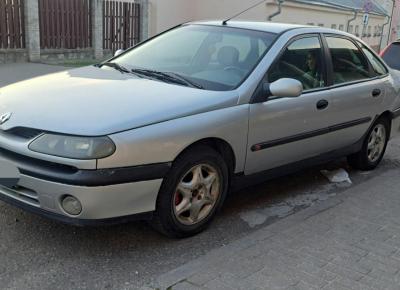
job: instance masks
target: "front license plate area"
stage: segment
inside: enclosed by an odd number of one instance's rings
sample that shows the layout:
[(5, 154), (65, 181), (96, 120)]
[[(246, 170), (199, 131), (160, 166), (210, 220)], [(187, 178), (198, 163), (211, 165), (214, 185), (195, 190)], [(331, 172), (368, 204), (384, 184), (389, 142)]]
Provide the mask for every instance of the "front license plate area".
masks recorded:
[(4, 160), (0, 158), (0, 186), (11, 188), (17, 186), (18, 183), (20, 179), (20, 173), (17, 167), (12, 163), (8, 161)]

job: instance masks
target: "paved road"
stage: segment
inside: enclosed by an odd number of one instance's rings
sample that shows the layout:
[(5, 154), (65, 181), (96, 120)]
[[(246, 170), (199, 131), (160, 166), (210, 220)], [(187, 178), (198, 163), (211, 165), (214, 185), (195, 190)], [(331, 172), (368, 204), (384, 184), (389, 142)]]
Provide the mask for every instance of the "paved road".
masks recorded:
[(28, 63), (18, 63), (16, 64), (0, 64), (0, 88), (9, 84), (19, 81), (31, 78), (36, 76), (43, 75), (60, 71), (67, 69), (64, 67), (53, 65), (36, 64)]
[(227, 246), (214, 250), (195, 260), (159, 277), (153, 285), (141, 289), (196, 290), (218, 289), (233, 290), (267, 290), (283, 289), (287, 290), (314, 289), (334, 290), (349, 289), (378, 290), (400, 290), (400, 199), (398, 183), (399, 167), (376, 176), (371, 174), (371, 178), (367, 181), (352, 187), (337, 196), (306, 209), (274, 224), (263, 228)]
[[(386, 157), (381, 166), (376, 172), (367, 174), (351, 171), (342, 159), (329, 164), (246, 189), (229, 196), (226, 205), (209, 230), (195, 237), (184, 240), (170, 240), (154, 232), (144, 223), (133, 223), (112, 227), (78, 228), (57, 223), (32, 215), (0, 202), (0, 289), (135, 289), (163, 274), (205, 254), (253, 233), (292, 215), (344, 194), (350, 187), (342, 184), (338, 185), (330, 183), (319, 173), (320, 169), (333, 169), (343, 167), (349, 170), (353, 183), (352, 187), (363, 184), (373, 176), (378, 176), (398, 169), (399, 165), (397, 156), (400, 156), (400, 146), (397, 141), (389, 147)], [(16, 76), (25, 78), (38, 72), (36, 65), (32, 66), (32, 73), (29, 65), (20, 65), (24, 72), (19, 72), (18, 68), (5, 69), (0, 66), (0, 80), (11, 79), (7, 72), (16, 71)], [(62, 68), (42, 66), (41, 73)]]

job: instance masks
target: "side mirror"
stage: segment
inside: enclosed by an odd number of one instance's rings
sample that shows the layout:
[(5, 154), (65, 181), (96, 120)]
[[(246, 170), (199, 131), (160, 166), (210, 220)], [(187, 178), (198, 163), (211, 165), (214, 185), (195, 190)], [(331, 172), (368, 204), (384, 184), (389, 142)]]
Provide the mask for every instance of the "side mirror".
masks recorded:
[(271, 96), (273, 96), (285, 98), (285, 97), (290, 98), (294, 98), (300, 96), (303, 92), (303, 86), (301, 82), (297, 80), (288, 78), (282, 78), (270, 84), (269, 84), (268, 88), (267, 88)]
[(119, 49), (115, 52), (114, 57), (115, 57), (123, 53), (125, 51), (123, 49)]

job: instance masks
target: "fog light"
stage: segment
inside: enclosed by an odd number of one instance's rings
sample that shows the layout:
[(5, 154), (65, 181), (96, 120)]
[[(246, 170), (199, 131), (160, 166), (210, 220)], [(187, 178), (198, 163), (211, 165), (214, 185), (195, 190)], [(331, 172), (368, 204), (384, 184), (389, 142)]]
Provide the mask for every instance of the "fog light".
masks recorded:
[(82, 211), (82, 206), (79, 200), (76, 198), (72, 196), (66, 196), (62, 201), (62, 207), (64, 210), (66, 212), (71, 215), (79, 215)]

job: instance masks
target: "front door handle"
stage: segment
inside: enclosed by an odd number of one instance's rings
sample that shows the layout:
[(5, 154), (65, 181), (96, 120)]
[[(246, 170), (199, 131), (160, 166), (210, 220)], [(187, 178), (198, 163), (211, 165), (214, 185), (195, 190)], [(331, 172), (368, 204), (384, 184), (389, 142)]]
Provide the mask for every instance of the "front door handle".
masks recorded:
[(318, 101), (316, 106), (318, 110), (322, 110), (328, 107), (329, 103), (328, 101), (323, 99), (323, 100)]
[(377, 97), (381, 95), (381, 90), (379, 89), (374, 89), (372, 92), (372, 96), (375, 97)]

